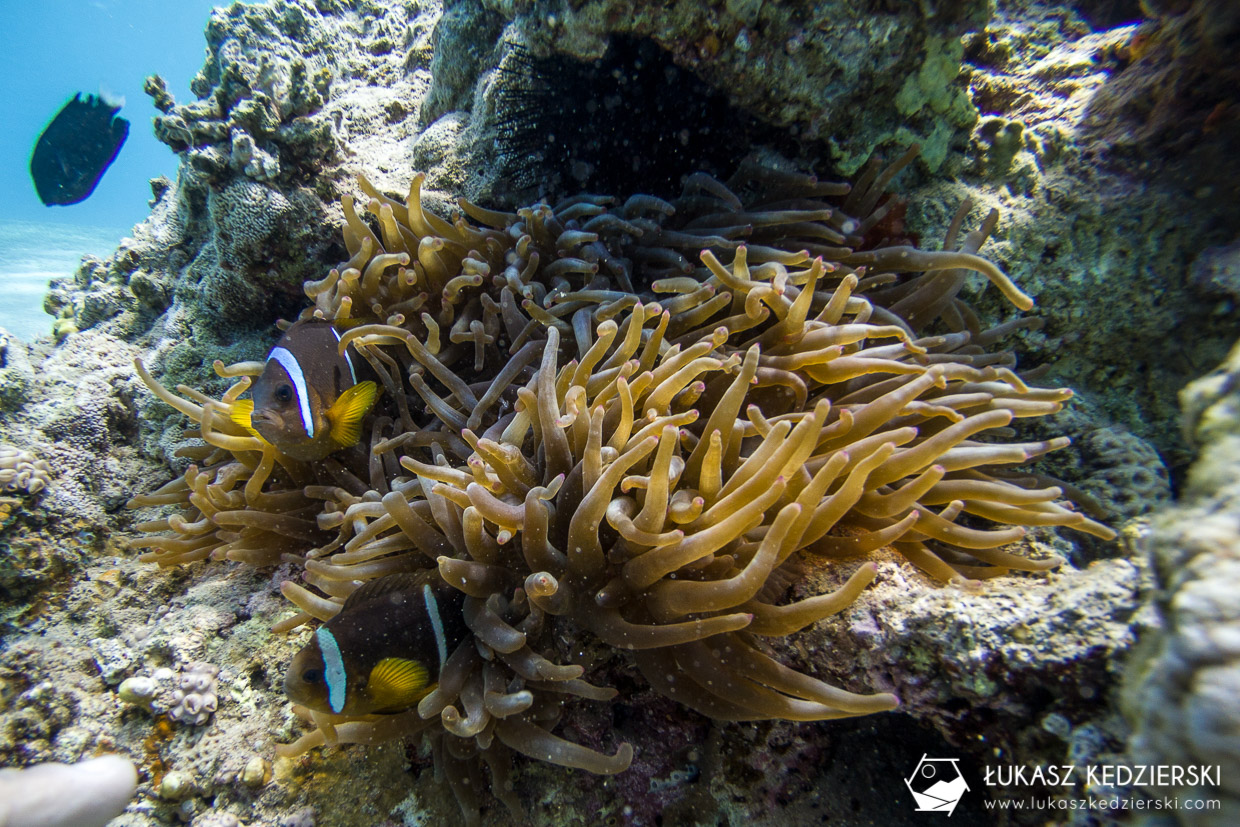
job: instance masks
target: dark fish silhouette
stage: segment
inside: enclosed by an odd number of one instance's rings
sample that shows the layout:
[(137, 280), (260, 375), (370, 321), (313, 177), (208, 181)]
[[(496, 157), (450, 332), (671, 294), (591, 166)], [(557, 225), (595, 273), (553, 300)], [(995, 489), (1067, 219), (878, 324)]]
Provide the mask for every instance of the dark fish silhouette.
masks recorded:
[(97, 96), (78, 93), (60, 111), (42, 133), (35, 145), (30, 164), (31, 175), (38, 194), (45, 205), (67, 205), (81, 202), (92, 193), (106, 170), (116, 158), (128, 135), (129, 121), (115, 116), (120, 109)]

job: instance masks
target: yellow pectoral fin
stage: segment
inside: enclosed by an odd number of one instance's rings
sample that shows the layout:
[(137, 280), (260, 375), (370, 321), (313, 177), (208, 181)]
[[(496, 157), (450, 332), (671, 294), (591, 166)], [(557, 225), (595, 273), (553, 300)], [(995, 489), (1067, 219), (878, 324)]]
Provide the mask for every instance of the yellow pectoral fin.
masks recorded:
[(353, 386), (341, 394), (326, 413), (331, 429), (331, 437), (339, 446), (346, 447), (356, 444), (360, 438), (362, 420), (374, 403), (377, 393), (376, 382), (366, 381)]
[(252, 426), (252, 414), (254, 406), (253, 400), (246, 399), (233, 401), (229, 416), (232, 422), (245, 429), (248, 434), (266, 442), (266, 441)]
[(426, 667), (418, 661), (400, 658), (384, 658), (372, 669), (367, 686), (367, 690), (373, 703), (375, 711), (397, 711), (410, 708), (430, 691), (429, 673)]

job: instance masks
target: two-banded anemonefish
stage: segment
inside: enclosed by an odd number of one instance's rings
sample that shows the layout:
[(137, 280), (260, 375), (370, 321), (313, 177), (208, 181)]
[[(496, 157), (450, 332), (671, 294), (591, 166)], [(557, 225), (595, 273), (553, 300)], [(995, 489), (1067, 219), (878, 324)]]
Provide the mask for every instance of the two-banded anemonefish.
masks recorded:
[(238, 400), (233, 405), (231, 418), (251, 432), (255, 433), (292, 458), (305, 461), (322, 459), (337, 450), (358, 443), (361, 431), (361, 421), (374, 403), (377, 387), (374, 381), (357, 382), (356, 357), (349, 347), (342, 353), (339, 348), (340, 337), (331, 322), (320, 319), (307, 319), (295, 323), (285, 333), (268, 355), (264, 369), (253, 385), (252, 400)]
[(411, 708), (436, 686), (442, 665), (469, 633), (462, 616), (463, 594), (444, 583), (437, 570), (389, 575), (366, 583), (350, 595), (337, 615), (318, 628), (308, 644), (291, 661), (283, 686), (289, 699), (315, 711), (347, 715), (399, 712)]

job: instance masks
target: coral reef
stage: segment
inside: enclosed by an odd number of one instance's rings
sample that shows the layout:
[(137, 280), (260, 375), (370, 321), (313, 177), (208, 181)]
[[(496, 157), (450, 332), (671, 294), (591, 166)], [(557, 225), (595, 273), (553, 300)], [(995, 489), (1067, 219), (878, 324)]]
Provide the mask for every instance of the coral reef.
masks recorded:
[[(405, 73), (404, 25), (417, 34), (409, 47), (426, 51), (439, 6), (412, 7), (407, 21), (402, 3), (374, 4), (366, 8), (336, 7), (321, 13), (314, 3), (281, 2), (267, 5), (234, 5), (215, 10), (207, 26), (208, 61), (191, 86), (201, 99), (178, 104), (159, 77), (148, 78), (147, 90), (162, 113), (155, 121), (156, 136), (184, 158), (177, 182), (154, 180), (152, 217), (138, 226), (111, 260), (87, 262), (73, 280), (56, 281), (45, 303), (62, 335), (110, 321), (110, 333), (128, 338), (151, 331), (173, 342), (198, 339), (235, 346), (241, 355), (256, 355), (264, 348), (255, 332), (268, 318), (296, 311), (302, 281), (318, 275), (317, 262), (333, 260), (340, 216), (324, 212), (336, 199), (332, 172), (342, 156), (364, 155), (379, 169), (406, 170), (402, 148), (417, 130), (413, 113), (430, 80), (427, 71)], [(187, 364), (187, 375), (200, 367)]]
[[(593, 0), (566, 8), (551, 2), (519, 4), (486, 1), (462, 3), (440, 28), (439, 43), (449, 58), (466, 51), (473, 59), (458, 62), (477, 71), (486, 70), (484, 53), (464, 45), (482, 21), (491, 26), (503, 23), (500, 44), (521, 43), (539, 58), (555, 53), (596, 62), (622, 36), (652, 42), (715, 89), (724, 90), (733, 103), (777, 128), (795, 127), (802, 136), (822, 141), (833, 167), (846, 176), (856, 172), (875, 147), (888, 143), (901, 147), (917, 142), (926, 147), (927, 165), (937, 169), (953, 144), (977, 119), (960, 80), (960, 34), (985, 20), (987, 4), (970, 0), (955, 0), (930, 7), (888, 3), (878, 10), (842, 2), (820, 3), (808, 8), (794, 3), (728, 3), (716, 8), (681, 3), (676, 9)], [(453, 92), (442, 92), (441, 98), (463, 102), (461, 68), (443, 78)]]
[(4, 498), (0, 522), (0, 587), (6, 598), (0, 617), (0, 626), (37, 611), (40, 591), (52, 587), (92, 558), (119, 551), (122, 539), (111, 532), (113, 516), (139, 484), (159, 466), (155, 461), (138, 453), (132, 443), (138, 429), (132, 402), (132, 372), (128, 363), (138, 351), (113, 336), (92, 329), (53, 347), (49, 341), (29, 345), (13, 340), (7, 341), (0, 376), (13, 407), (0, 411), (0, 441), (22, 449), (5, 449), (7, 484), (16, 485), (24, 478), (37, 495), (21, 489)]
[(1235, 94), (1240, 72), (1233, 59), (1236, 37), (1240, 35), (1240, 10), (1232, 4), (1197, 0), (1193, 2), (1152, 4), (1150, 17), (1116, 55), (1121, 71), (1089, 101), (1082, 127), (1095, 152), (1105, 153), (1104, 164), (1136, 167), (1160, 158), (1154, 177), (1192, 191), (1204, 186), (1210, 189), (1209, 197), (1234, 202), (1237, 140), (1235, 127), (1240, 120)]
[(1077, 439), (1078, 450), (1089, 459), (1079, 484), (1103, 510), (1110, 520), (1118, 523), (1150, 512), (1171, 502), (1171, 489), (1166, 470), (1158, 455), (1148, 444), (1122, 429), (1111, 427), (1091, 429)]
[[(646, 192), (674, 197), (682, 169), (700, 169), (726, 177), (752, 144), (814, 146), (807, 154), (838, 175), (853, 175), (877, 146), (895, 152), (916, 143), (922, 146), (922, 166), (937, 170), (963, 142), (977, 118), (961, 76), (959, 34), (988, 12), (983, 2), (952, 2), (933, 9), (891, 3), (877, 13), (845, 3), (818, 4), (809, 9), (792, 3), (728, 4), (721, 8), (634, 6), (602, 1), (555, 9), (554, 4), (456, 3), (438, 24), (429, 93), (418, 114), (424, 129), (413, 146), (413, 160), (435, 188), (461, 192), (471, 199), (514, 206), (534, 197), (558, 198), (578, 189), (612, 191), (637, 178)], [(479, 33), (494, 33), (494, 47), (482, 48)], [(725, 128), (731, 139), (716, 139)]]
[(175, 704), (168, 714), (172, 720), (199, 726), (205, 724), (218, 707), (216, 677), (219, 672), (219, 668), (210, 664), (202, 663), (193, 663), (184, 669), (178, 681), (178, 686), (173, 697)]
[(22, 445), (53, 470), (55, 483), (44, 489), (39, 505), (53, 514), (100, 525), (108, 521), (107, 515), (125, 500), (124, 490), (133, 486), (149, 466), (132, 450), (132, 437), (137, 431), (136, 413), (131, 405), (132, 374), (126, 364), (137, 351), (133, 346), (102, 332), (91, 331), (55, 348), (33, 352), (31, 361), (40, 379), (28, 387), (24, 406), (0, 422), (0, 431), (9, 442)]
[(207, 724), (218, 707), (218, 688), (216, 679), (220, 668), (207, 663), (195, 662), (184, 666), (179, 675), (167, 667), (161, 667), (148, 676), (126, 678), (117, 688), (117, 694), (124, 701), (144, 708), (156, 715), (166, 714), (170, 720), (194, 726)]
[(242, 178), (220, 189), (212, 188), (207, 195), (208, 222), (213, 232), (212, 237), (186, 269), (188, 274), (202, 278), (197, 286), (201, 301), (227, 320), (240, 324), (288, 306), (289, 280), (307, 274), (299, 262), (299, 252), (315, 243), (314, 233), (301, 227), (316, 227), (320, 223), (318, 199), (301, 189), (294, 189), (286, 195), (266, 184)]
[(0, 327), (0, 405), (7, 409), (19, 408), (25, 400), (28, 386), (35, 377), (30, 362), (27, 345), (18, 338), (11, 335)]
[[(5, 636), (0, 672), (0, 764), (21, 766), (48, 761), (73, 763), (103, 751), (123, 750), (139, 767), (139, 796), (122, 818), (134, 825), (186, 823), (214, 807), (243, 815), (248, 825), (260, 798), (276, 812), (291, 813), (300, 807), (297, 788), (271, 784), (269, 762), (257, 780), (248, 766), (270, 760), (272, 735), (290, 726), (286, 710), (276, 701), (282, 669), (294, 647), (268, 631), (283, 602), (266, 577), (237, 576), (241, 571), (187, 583), (125, 557), (94, 554), (107, 564), (87, 566), (67, 593), (50, 592), (44, 599), (39, 620)], [(230, 664), (215, 677), (219, 708), (203, 726), (174, 724), (165, 713), (173, 707), (183, 668), (200, 661)], [(149, 712), (124, 701), (122, 695), (141, 701), (124, 682), (136, 678), (140, 695), (152, 688), (143, 678), (158, 676)]]
[(1240, 301), (1240, 239), (1228, 245), (1208, 248), (1202, 251), (1193, 262), (1190, 269), (1190, 284), (1209, 298), (1223, 298), (1233, 303)]
[(1185, 390), (1186, 428), (1203, 446), (1179, 504), (1157, 516), (1142, 543), (1154, 562), (1159, 585), (1158, 622), (1149, 629), (1134, 661), (1125, 690), (1125, 709), (1134, 727), (1132, 750), (1135, 760), (1156, 763), (1195, 763), (1221, 766), (1221, 789), (1182, 787), (1166, 791), (1181, 799), (1220, 798), (1222, 808), (1198, 817), (1197, 824), (1220, 825), (1233, 823), (1240, 815), (1240, 742), (1235, 735), (1240, 718), (1236, 700), (1240, 682), (1240, 653), (1234, 633), (1240, 621), (1234, 591), (1240, 579), (1240, 524), (1237, 520), (1237, 468), (1240, 463), (1240, 407), (1235, 389), (1240, 363), (1240, 349), (1236, 349), (1214, 373), (1190, 384)]
[[(1115, 708), (1126, 656), (1136, 640), (1132, 614), (1147, 587), (1144, 559), (1102, 560), (1083, 569), (1056, 572), (1017, 591), (985, 591), (973, 593), (925, 588), (909, 580), (891, 561), (880, 561), (877, 583), (843, 613), (843, 624), (821, 624), (804, 633), (800, 642), (807, 652), (834, 651), (850, 660), (872, 683), (897, 686), (911, 716), (929, 721), (958, 746), (984, 739), (990, 748), (1024, 756), (1030, 766), (1119, 762), (1125, 755), (1127, 726)], [(829, 587), (836, 578), (826, 571), (813, 576), (793, 594)], [(912, 602), (915, 611), (897, 609)], [(1050, 795), (1064, 795), (1064, 790), (1049, 790)]]
[[(1198, 439), (1215, 453), (1188, 481), (1192, 501), (1160, 523), (1166, 478), (1179, 489), (1193, 448), (1176, 423), (1177, 389), (1221, 360), (1236, 333), (1231, 254), (1238, 226), (1227, 188), (1234, 115), (1228, 64), (1215, 60), (1230, 9), (1204, 0), (1146, 3), (1151, 20), (1132, 26), (1136, 3), (1088, 0), (1069, 6), (1022, 0), (960, 4), (827, 4), (806, 15), (789, 2), (695, 6), (580, 4), (277, 0), (216, 10), (194, 102), (178, 102), (152, 77), (158, 134), (184, 161), (176, 181), (154, 180), (152, 213), (108, 259), (92, 259), (48, 293), (57, 342), (0, 342), (0, 438), (48, 461), (57, 482), (4, 515), (0, 531), (0, 761), (21, 766), (122, 750), (139, 765), (139, 791), (119, 825), (449, 823), (456, 806), (431, 769), (437, 758), (414, 740), (270, 759), (307, 732), (278, 689), (298, 640), (269, 630), (296, 624), (280, 585), (321, 616), (334, 610), (369, 552), (377, 569), (404, 553), (415, 566), (440, 565), (386, 520), (394, 492), (443, 538), (443, 557), (495, 542), (502, 571), (528, 576), (520, 532), (484, 515), (525, 520), (495, 464), (536, 469), (551, 550), (564, 552), (566, 505), (585, 494), (584, 479), (554, 474), (527, 434), (564, 433), (553, 462), (612, 463), (622, 376), (636, 405), (658, 389), (633, 382), (671, 364), (706, 333), (685, 316), (732, 292), (731, 317), (766, 310), (764, 321), (707, 349), (662, 416), (702, 413), (671, 436), (668, 502), (703, 480), (684, 469), (753, 343), (763, 359), (788, 356), (763, 338), (799, 294), (817, 292), (810, 323), (848, 270), (866, 266), (840, 318), (879, 327), (917, 277), (881, 272), (891, 260), (841, 262), (809, 292), (800, 283), (811, 262), (784, 263), (784, 282), (759, 248), (781, 246), (780, 230), (758, 227), (745, 244), (749, 283), (737, 288), (736, 246), (723, 227), (687, 227), (632, 190), (680, 199), (680, 174), (703, 167), (722, 182), (751, 151), (766, 167), (816, 169), (824, 180), (859, 167), (875, 142), (925, 147), (876, 222), (866, 228), (865, 245), (934, 247), (1000, 211), (983, 250), (1037, 304), (1042, 326), (1009, 326), (1002, 346), (1020, 353), (1022, 382), (1074, 388), (1074, 403), (1055, 418), (1025, 417), (982, 433), (987, 446), (1077, 441), (1023, 470), (1117, 527), (1128, 518), (1122, 545), (1034, 527), (1015, 546), (1018, 561), (1071, 560), (1057, 573), (939, 587), (890, 548), (853, 561), (805, 557), (806, 570), (775, 569), (794, 605), (876, 576), (843, 612), (785, 638), (726, 633), (823, 686), (899, 694), (901, 712), (813, 726), (775, 721), (716, 724), (653, 690), (633, 657), (574, 629), (580, 610), (537, 617), (550, 581), (509, 580), (475, 625), (527, 635), (546, 664), (585, 670), (620, 693), (611, 703), (564, 703), (554, 734), (596, 754), (630, 743), (635, 759), (623, 774), (597, 777), (538, 762), (516, 762), (511, 787), (533, 823), (846, 820), (856, 813), (893, 823), (908, 816), (901, 778), (922, 754), (960, 754), (975, 791), (997, 748), (1018, 764), (1119, 760), (1129, 734), (1114, 705), (1124, 659), (1141, 638), (1126, 705), (1141, 757), (1230, 761), (1227, 655), (1227, 484), (1231, 372), (1216, 373), (1184, 397)], [(482, 245), (516, 216), (529, 229), (559, 218), (569, 192), (592, 187), (604, 165), (622, 198), (600, 207), (599, 244), (658, 273), (629, 277), (643, 309), (583, 293), (595, 276), (562, 264), (544, 292), (518, 283), (506, 308), (491, 287), (511, 262), (487, 247), (467, 266), (446, 227), (428, 258), (485, 284), (441, 284), (399, 321), (387, 310), (422, 293), (391, 276), (423, 266), (420, 248), (373, 271), (384, 312), (357, 305), (352, 316), (413, 333), (446, 367), (465, 387), (447, 384), (388, 330), (357, 333), (395, 385), (414, 391), (404, 412), (389, 393), (382, 425), (365, 443), (384, 445), (409, 419), (434, 435), (381, 450), (375, 470), (358, 454), (338, 454), (326, 470), (209, 456), (180, 413), (152, 402), (131, 373), (135, 355), (206, 416), (210, 439), (243, 438), (220, 419), (238, 375), (212, 375), (211, 366), (260, 358), (273, 341), (269, 321), (301, 311), (303, 282), (318, 280), (323, 314), (338, 315), (337, 298), (366, 292), (367, 259), (388, 246), (385, 203), (398, 226), (410, 167), (429, 169), (420, 193), (430, 215), (450, 216), (457, 192), (496, 209), (467, 221)], [(275, 568), (208, 564), (156, 570), (122, 548), (134, 518), (119, 508), (131, 494), (190, 467), (218, 514), (252, 513), (247, 488), (271, 515), (291, 512), (296, 539), (243, 524), (203, 526), (202, 543)], [(1011, 307), (983, 275), (954, 272), (941, 283), (962, 320), (927, 314), (907, 335), (838, 345), (906, 365), (983, 355), (924, 343), (976, 312), (978, 333), (1008, 317)], [(517, 674), (490, 643), (493, 661), (466, 669), (461, 695), (430, 722), (440, 747), (481, 748), (443, 728), (499, 727), (485, 701), (492, 692), (551, 728), (552, 690)], [(742, 451), (782, 448), (840, 382), (792, 381), (767, 361), (744, 396), (767, 413), (736, 412)], [(651, 491), (648, 473), (621, 478), (598, 529), (600, 548), (629, 550)], [(179, 671), (196, 662), (219, 664), (216, 713), (200, 727), (169, 722)], [(585, 241), (560, 249), (549, 234), (532, 242), (543, 270), (564, 258), (587, 261), (618, 290), (620, 274)], [(468, 441), (468, 392), (481, 404), (506, 353), (533, 319), (507, 390), (483, 409)], [(662, 292), (709, 246), (723, 273), (699, 274), (715, 292)], [(928, 436), (943, 389), (930, 384), (901, 416)], [(861, 519), (872, 490), (845, 513), (852, 532), (896, 531), (890, 517)], [(644, 592), (617, 610), (636, 626), (664, 625)], [(565, 567), (558, 599), (586, 605), (604, 584), (582, 585)], [(993, 357), (998, 408), (1029, 400)], [(984, 516), (915, 500), (972, 531), (997, 530)], [(735, 568), (777, 525), (778, 511), (737, 542)], [(781, 599), (766, 593), (702, 616), (711, 623)], [(842, 384), (908, 386), (917, 374), (868, 374)], [(920, 541), (950, 567), (978, 562), (934, 539)], [(709, 230), (729, 242), (678, 247), (667, 239)], [(475, 783), (467, 762), (440, 748), (449, 776)], [(360, 275), (323, 284), (328, 267), (348, 256)], [(691, 643), (638, 655), (682, 664)], [(719, 553), (699, 584), (716, 590), (727, 573)], [(656, 333), (681, 352), (641, 361)], [(337, 722), (340, 741), (365, 733), (368, 722)], [(634, 329), (641, 342), (625, 375), (624, 338)], [(544, 358), (554, 359), (554, 394), (538, 381)], [(718, 695), (691, 686), (687, 701), (718, 706)], [(1156, 612), (1138, 609), (1154, 584), (1164, 590)], [(979, 793), (957, 815), (985, 821)], [(672, 520), (647, 533), (701, 533)], [(541, 196), (550, 207), (519, 216), (515, 207)], [(364, 233), (338, 204), (352, 194)], [(592, 408), (605, 413), (594, 455)], [(740, 471), (741, 453), (720, 462), (721, 474)], [(1145, 573), (1147, 550), (1156, 552), (1157, 585)], [(875, 402), (842, 398), (827, 413)], [(504, 807), (487, 807), (483, 819), (506, 822)], [(753, 187), (732, 182), (751, 211)], [(784, 480), (783, 509), (801, 481)], [(642, 106), (655, 88), (665, 110)], [(538, 407), (550, 395), (551, 428)]]
[(37, 494), (47, 487), (52, 477), (52, 470), (48, 463), (37, 458), (33, 453), (8, 445), (0, 445), (0, 482), (4, 491), (22, 491), (32, 495)]
[[(1093, 29), (1075, 9), (1021, 0), (1003, 0), (987, 26), (965, 36), (964, 61), (971, 97), (981, 116), (959, 168), (961, 181), (932, 183), (911, 193), (908, 227), (913, 234), (939, 234), (952, 217), (947, 205), (967, 192), (982, 204), (1000, 209), (1005, 219), (989, 254), (1038, 299), (1045, 328), (1019, 333), (1025, 358), (1052, 364), (1049, 377), (1076, 390), (1089, 408), (1093, 427), (1118, 427), (1153, 445), (1174, 476), (1184, 470), (1193, 452), (1178, 429), (1178, 389), (1222, 360), (1234, 337), (1237, 309), (1199, 292), (1186, 268), (1204, 249), (1232, 241), (1240, 227), (1235, 196), (1225, 194), (1227, 158), (1237, 157), (1227, 134), (1187, 128), (1172, 113), (1202, 95), (1227, 97), (1229, 68), (1213, 74), (1205, 50), (1191, 45), (1193, 21), (1229, 15), (1212, 2), (1195, 3), (1196, 12), (1160, 23), (1163, 46), (1131, 53), (1154, 23), (1134, 24), (1137, 13), (1106, 29)], [(1158, 121), (1178, 124), (1165, 134), (1182, 145), (1170, 150), (1144, 130), (1148, 119), (1133, 112), (1112, 118), (1116, 96), (1129, 97), (1132, 107), (1156, 106)], [(1171, 359), (1160, 344), (1169, 331), (1192, 328), (1193, 335), (1179, 338)], [(1184, 98), (1165, 84), (1200, 85)], [(1190, 181), (1196, 170), (1210, 170), (1211, 182)], [(1183, 160), (1200, 148), (1205, 154), (1194, 163)], [(1051, 458), (1051, 473), (1070, 475)], [(1198, 124), (1205, 111), (1188, 118)]]

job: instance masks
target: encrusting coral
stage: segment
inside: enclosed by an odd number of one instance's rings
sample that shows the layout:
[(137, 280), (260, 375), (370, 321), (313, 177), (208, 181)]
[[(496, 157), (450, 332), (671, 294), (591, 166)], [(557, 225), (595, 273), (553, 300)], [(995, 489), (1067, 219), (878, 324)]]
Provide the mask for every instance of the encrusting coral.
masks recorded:
[(155, 713), (167, 715), (170, 720), (193, 726), (200, 726), (208, 722), (218, 707), (217, 667), (203, 661), (185, 665), (179, 675), (167, 666), (157, 669), (152, 675), (127, 678), (117, 687), (118, 696), (124, 701), (147, 709)]
[(491, 769), (493, 794), (518, 811), (508, 780), (510, 751), (598, 773), (622, 772), (633, 756), (626, 743), (609, 755), (553, 735), (566, 697), (607, 700), (617, 693), (583, 681), (583, 668), (546, 658), (550, 629), (568, 621), (613, 647), (629, 650), (657, 691), (715, 718), (819, 720), (892, 709), (892, 694), (856, 695), (786, 667), (767, 654), (762, 638), (788, 635), (849, 605), (875, 576), (874, 564), (862, 564), (837, 592), (779, 605), (801, 557), (850, 558), (890, 545), (937, 580), (959, 582), (1059, 564), (1006, 551), (1032, 525), (1068, 526), (1104, 537), (1114, 534), (1062, 502), (1059, 487), (1029, 488), (1011, 467), (1068, 442), (1004, 443), (1014, 418), (1053, 414), (1071, 394), (1065, 389), (1035, 389), (1013, 371), (1012, 355), (988, 349), (1023, 320), (985, 331), (958, 293), (968, 272), (981, 272), (1018, 308), (1033, 304), (994, 264), (977, 255), (997, 216), (957, 243), (968, 205), (959, 212), (941, 253), (876, 244), (893, 201), (884, 190), (912, 151), (889, 168), (871, 164), (854, 188), (748, 163), (726, 185), (701, 173), (687, 177), (681, 198), (580, 196), (506, 213), (467, 203), (450, 222), (423, 208), (420, 174), (401, 203), (359, 179), (373, 223), (361, 220), (352, 197), (343, 198), (349, 260), (305, 288), (313, 303), (301, 316), (331, 319), (386, 389), (360, 446), (311, 464), (293, 460), (231, 421), (230, 412), (263, 364), (215, 365), (236, 382), (218, 401), (182, 385), (172, 394), (136, 365), (154, 394), (192, 419), (205, 444), (181, 452), (195, 461), (181, 478), (131, 502), (131, 507), (175, 505), (174, 514), (142, 524), (144, 559), (169, 566), (212, 557), (260, 565), (295, 561), (306, 583), (284, 582), (282, 592), (302, 611), (278, 630), (332, 617), (361, 581), (431, 567), (466, 596), (464, 618), (474, 636), (451, 654), (433, 691), (407, 713), (358, 719), (300, 710), (316, 727), (280, 753), (294, 756), (322, 744), (374, 741), (424, 731), (468, 821), (477, 819), (478, 755)]
[(33, 453), (8, 445), (0, 445), (0, 490), (7, 491), (23, 490), (32, 495), (44, 491), (52, 477), (52, 468), (46, 461), (38, 459)]

